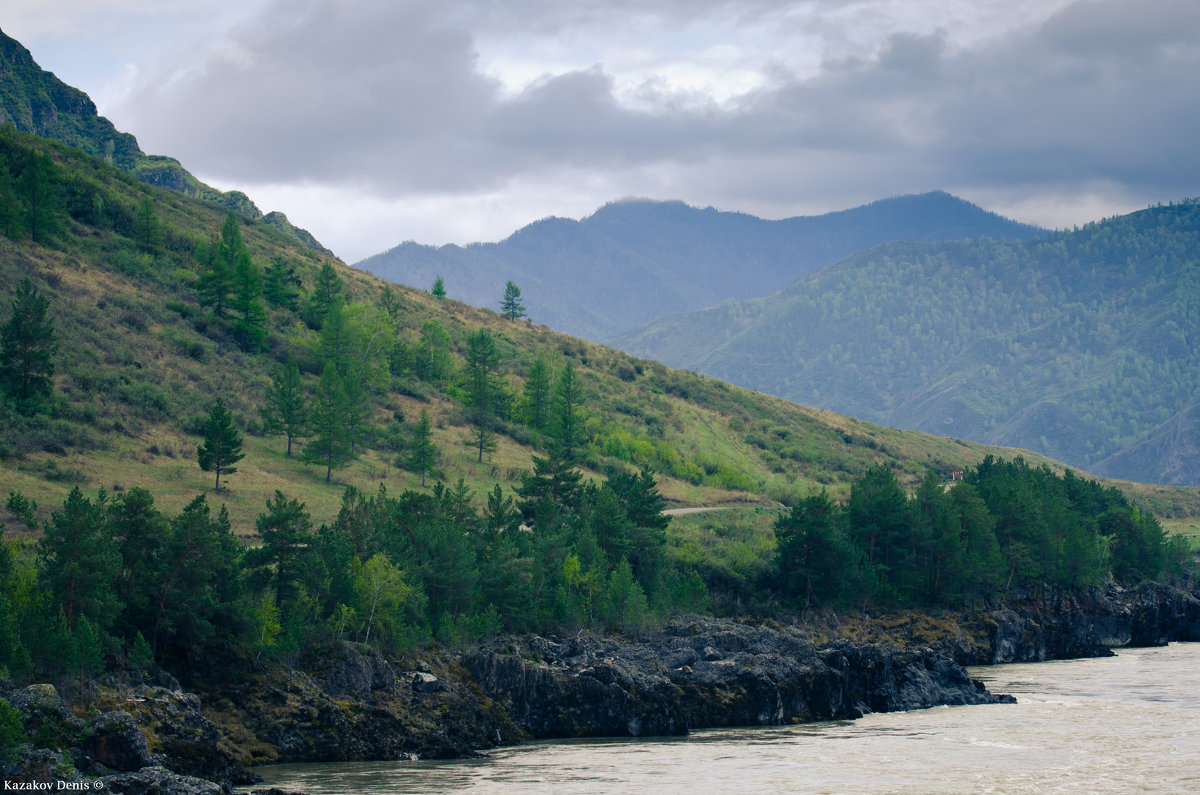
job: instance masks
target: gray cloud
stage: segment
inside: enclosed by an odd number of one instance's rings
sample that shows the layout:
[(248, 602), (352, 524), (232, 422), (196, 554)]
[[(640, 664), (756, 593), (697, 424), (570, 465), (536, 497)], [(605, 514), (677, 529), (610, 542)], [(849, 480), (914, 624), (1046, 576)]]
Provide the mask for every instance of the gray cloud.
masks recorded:
[(961, 47), (943, 31), (897, 31), (874, 53), (827, 57), (818, 74), (793, 75), (779, 64), (767, 70), (767, 84), (723, 106), (676, 94), (651, 81), (642, 88), (636, 108), (622, 102), (613, 76), (602, 63), (539, 79), (513, 96), (480, 66), (480, 36), (539, 35), (647, 15), (662, 19), (784, 20), (796, 8), (815, 14), (821, 4), (659, 2), (649, 8), (633, 0), (450, 4), (449, 12), (424, 2), (350, 4), (314, 0), (270, 5), (250, 23), (239, 25), (199, 65), (168, 76), (155, 75), (128, 98), (122, 115), (145, 142), (170, 141), (170, 151), (200, 173), (245, 182), (341, 185), (393, 197), (496, 190), (511, 182), (598, 169), (610, 186), (628, 174), (632, 190), (741, 207), (803, 205), (818, 196), (856, 201), (935, 187), (1021, 196), (1044, 190), (1060, 194), (1104, 184), (1130, 195), (1166, 200), (1197, 189), (1200, 161), (1193, 153), (1200, 112), (1194, 77), (1200, 70), (1200, 6), (1186, 0), (1080, 0), (1039, 24)]

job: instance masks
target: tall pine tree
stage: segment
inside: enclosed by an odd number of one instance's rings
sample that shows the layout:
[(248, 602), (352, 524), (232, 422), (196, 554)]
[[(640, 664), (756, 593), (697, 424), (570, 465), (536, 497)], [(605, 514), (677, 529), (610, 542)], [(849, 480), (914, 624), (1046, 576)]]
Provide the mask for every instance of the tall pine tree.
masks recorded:
[(11, 316), (0, 330), (0, 387), (14, 402), (19, 410), (29, 414), (36, 411), (52, 390), (53, 358), (57, 349), (54, 326), (48, 315), (49, 302), (26, 277), (22, 279), (13, 301)]
[(202, 470), (215, 472), (214, 490), (219, 490), (221, 473), (232, 474), (237, 471), (234, 465), (243, 458), (242, 447), (243, 440), (234, 423), (232, 415), (226, 408), (223, 400), (218, 399), (211, 411), (204, 428), (204, 441), (197, 451), (199, 464)]

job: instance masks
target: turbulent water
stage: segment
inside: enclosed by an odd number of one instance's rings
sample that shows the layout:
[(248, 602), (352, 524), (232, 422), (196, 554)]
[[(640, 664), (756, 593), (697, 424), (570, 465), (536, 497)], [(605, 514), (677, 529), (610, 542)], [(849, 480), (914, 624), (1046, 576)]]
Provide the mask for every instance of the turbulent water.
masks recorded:
[(450, 762), (364, 763), (274, 766), (258, 770), (268, 785), (318, 795), (329, 793), (364, 795), (418, 792), (688, 793), (769, 792), (892, 793), (1200, 792), (1200, 642), (1153, 649), (1124, 650), (1109, 658), (976, 668), (971, 671), (993, 691), (1016, 695), (1016, 705), (958, 707), (866, 716), (862, 719), (787, 727), (697, 731), (687, 738), (536, 743), (491, 751), (485, 759)]

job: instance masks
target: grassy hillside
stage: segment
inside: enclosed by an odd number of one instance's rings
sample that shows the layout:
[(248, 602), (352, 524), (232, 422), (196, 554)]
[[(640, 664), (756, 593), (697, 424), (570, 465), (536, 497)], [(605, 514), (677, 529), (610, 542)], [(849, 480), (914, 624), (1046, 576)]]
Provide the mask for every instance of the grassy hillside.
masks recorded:
[[(394, 287), (395, 319), (380, 307), (386, 283), (333, 262), (361, 324), (377, 323), (390, 342), (382, 358), (385, 376), (371, 396), (373, 434), (361, 447), (360, 456), (325, 485), (323, 469), (283, 455), (284, 438), (263, 435), (259, 414), (270, 379), (288, 357), (300, 362), (308, 389), (317, 383), (319, 335), (301, 316), (324, 259), (261, 220), (240, 227), (256, 263), (290, 262), (304, 285), (300, 313), (274, 306), (264, 351), (244, 351), (197, 301), (198, 257), (220, 232), (223, 209), (143, 184), (98, 159), (49, 142), (8, 131), (1, 146), (15, 180), (32, 150), (51, 155), (57, 188), (63, 198), (61, 232), (46, 245), (0, 238), (0, 306), (6, 307), (24, 275), (46, 296), (60, 340), (51, 410), (31, 418), (11, 414), (0, 434), (4, 486), (38, 501), (43, 519), (74, 485), (117, 492), (144, 485), (171, 511), (211, 488), (211, 476), (197, 467), (196, 452), (206, 414), (218, 395), (228, 403), (246, 436), (246, 458), (213, 500), (227, 505), (240, 533), (251, 533), (252, 521), (275, 489), (304, 497), (318, 522), (335, 515), (344, 485), (399, 490), (418, 487), (419, 477), (396, 466), (422, 409), (432, 417), (439, 480), (463, 480), (479, 499), (494, 484), (515, 485), (544, 442), (513, 406), (499, 424), (498, 449), (476, 462), (461, 376), (469, 333), (486, 327), (498, 342), (501, 377), (513, 405), (535, 360), (542, 356), (557, 371), (570, 361), (582, 379), (587, 411), (585, 467), (594, 474), (640, 465), (654, 466), (667, 499), (678, 504), (775, 504), (824, 487), (838, 495), (875, 461), (890, 465), (912, 484), (930, 467), (944, 475), (977, 461), (996, 448), (890, 429), (802, 406), (639, 359), (531, 324), (404, 287)], [(422, 325), (435, 320), (448, 332), (448, 373), (438, 381), (422, 381), (391, 359), (420, 344)], [(132, 216), (148, 198), (162, 227), (161, 242), (147, 249), (132, 237)], [(1187, 515), (1178, 495), (1167, 492), (1162, 510)], [(91, 217), (96, 195), (102, 197), (103, 217)]]
[(823, 406), (878, 422), (1034, 450), (1102, 475), (1182, 485), (1200, 485), (1195, 398), (1200, 389), (1200, 351), (1194, 335), (1200, 324), (1196, 254), (1200, 247), (1200, 203), (1157, 207), (1023, 244), (992, 241), (926, 244), (889, 244), (855, 255), (768, 298), (663, 319), (616, 341), (624, 349), (798, 401)]
[(888, 240), (950, 240), (979, 237), (1026, 239), (1041, 231), (1000, 217), (940, 191), (921, 195), (896, 197), (848, 210), (817, 216), (767, 220), (745, 214), (692, 207), (682, 203), (630, 200), (611, 203), (581, 221), (550, 217), (531, 224), (498, 243), (434, 247), (409, 242), (360, 262), (357, 267), (394, 281), (428, 287), (441, 275), (451, 296), (478, 306), (497, 307), (508, 279), (517, 282), (532, 319), (573, 335), (597, 341), (666, 314), (716, 305), (722, 301), (767, 295), (791, 281), (857, 251)]
[[(211, 474), (200, 471), (195, 458), (205, 417), (218, 396), (228, 404), (245, 435), (245, 458), (210, 501), (228, 507), (238, 534), (252, 535), (253, 521), (275, 489), (304, 499), (318, 524), (334, 517), (346, 484), (371, 492), (383, 483), (392, 493), (419, 486), (420, 477), (399, 467), (422, 409), (430, 414), (438, 456), (435, 480), (464, 481), (479, 503), (496, 482), (507, 488), (517, 483), (545, 439), (523, 421), (519, 398), (530, 370), (540, 356), (557, 373), (570, 361), (583, 385), (586, 422), (582, 467), (592, 476), (645, 464), (659, 472), (661, 491), (672, 504), (772, 506), (824, 487), (839, 496), (874, 463), (888, 464), (911, 486), (930, 468), (946, 476), (1000, 450), (945, 437), (889, 429), (760, 394), (650, 362), (415, 289), (388, 285), (298, 244), (265, 221), (241, 222), (242, 235), (256, 264), (290, 263), (302, 284), (298, 311), (273, 306), (264, 350), (244, 350), (198, 300), (197, 284), (205, 251), (220, 234), (224, 209), (146, 185), (78, 150), (10, 131), (0, 136), (0, 153), (15, 185), (33, 152), (50, 154), (62, 228), (45, 245), (0, 237), (0, 313), (7, 317), (13, 293), (23, 276), (48, 298), (59, 341), (54, 394), (47, 412), (25, 417), (8, 408), (0, 440), (3, 488), (36, 500), (43, 520), (73, 486), (119, 493), (140, 485), (151, 491), (165, 511), (175, 511), (212, 487)], [(306, 315), (322, 264), (332, 264), (341, 279), (357, 329), (369, 328), (384, 344), (375, 346), (380, 372), (370, 395), (371, 432), (360, 445), (358, 460), (334, 472), (333, 483), (325, 484), (325, 469), (284, 456), (284, 438), (264, 435), (259, 414), (270, 380), (288, 358), (299, 362), (307, 389), (314, 389), (320, 369), (320, 335)], [(463, 376), (468, 336), (482, 327), (496, 339), (505, 398), (496, 449), (477, 462)], [(432, 320), (446, 331), (446, 372), (439, 379), (419, 378), (407, 363)], [(1158, 513), (1183, 517), (1199, 514), (1194, 491), (1161, 489), (1154, 496)], [(154, 209), (161, 233), (148, 246), (134, 236), (134, 216), (148, 200)], [(10, 515), (7, 529), (21, 530)]]

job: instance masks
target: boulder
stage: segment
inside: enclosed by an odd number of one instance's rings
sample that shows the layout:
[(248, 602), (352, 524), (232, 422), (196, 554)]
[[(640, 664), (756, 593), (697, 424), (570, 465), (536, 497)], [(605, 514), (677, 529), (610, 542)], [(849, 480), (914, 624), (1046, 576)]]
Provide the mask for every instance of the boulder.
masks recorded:
[(93, 760), (112, 770), (130, 772), (157, 764), (149, 750), (146, 736), (138, 722), (127, 711), (117, 710), (103, 713), (95, 719), (92, 730), (83, 743), (83, 747)]
[(436, 693), (442, 689), (442, 683), (436, 676), (430, 673), (420, 672), (414, 672), (411, 682), (411, 687), (413, 691), (420, 693)]
[(176, 774), (160, 766), (149, 766), (139, 770), (102, 777), (96, 783), (102, 783), (105, 791), (121, 795), (225, 795), (228, 791), (218, 784), (203, 779)]

